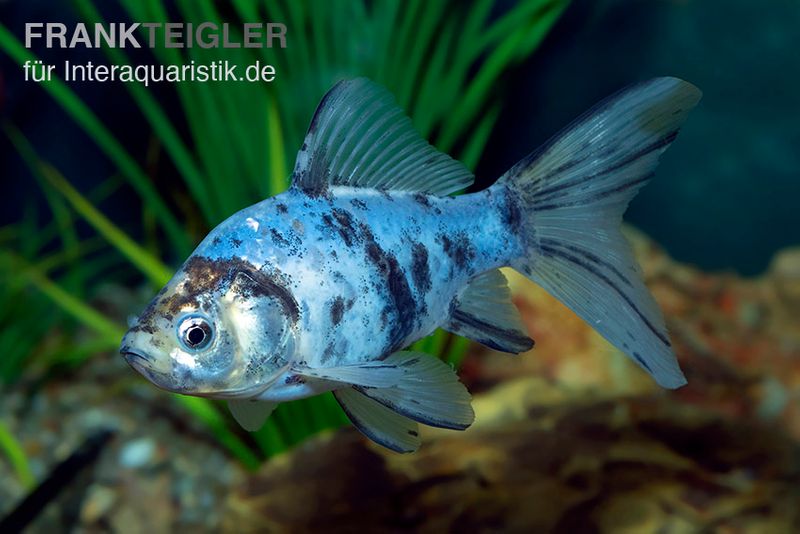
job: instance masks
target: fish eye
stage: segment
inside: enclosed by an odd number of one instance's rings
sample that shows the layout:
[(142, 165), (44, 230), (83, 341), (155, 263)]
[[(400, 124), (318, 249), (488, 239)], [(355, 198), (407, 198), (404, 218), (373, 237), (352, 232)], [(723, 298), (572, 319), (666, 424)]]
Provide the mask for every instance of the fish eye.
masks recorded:
[(189, 351), (198, 351), (207, 347), (211, 342), (213, 338), (213, 329), (209, 321), (204, 317), (200, 315), (189, 315), (182, 319), (179, 324), (177, 331), (178, 337), (182, 345)]

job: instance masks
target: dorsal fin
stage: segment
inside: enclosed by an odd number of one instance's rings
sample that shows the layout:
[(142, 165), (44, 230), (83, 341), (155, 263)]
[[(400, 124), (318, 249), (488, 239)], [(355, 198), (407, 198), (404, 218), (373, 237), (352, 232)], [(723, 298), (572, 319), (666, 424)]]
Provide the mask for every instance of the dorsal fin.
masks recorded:
[(312, 195), (320, 194), (330, 185), (420, 192), (443, 196), (461, 190), (472, 184), (474, 177), (461, 163), (438, 151), (424, 140), (387, 90), (364, 78), (340, 81), (325, 95), (314, 114), (301, 149), (298, 153), (292, 177), (293, 185)]
[(453, 302), (449, 321), (443, 328), (448, 331), (471, 339), (496, 350), (512, 353), (520, 353), (531, 349), (535, 343), (527, 334), (518, 311), (511, 300), (511, 293), (504, 275), (497, 268), (477, 276)]

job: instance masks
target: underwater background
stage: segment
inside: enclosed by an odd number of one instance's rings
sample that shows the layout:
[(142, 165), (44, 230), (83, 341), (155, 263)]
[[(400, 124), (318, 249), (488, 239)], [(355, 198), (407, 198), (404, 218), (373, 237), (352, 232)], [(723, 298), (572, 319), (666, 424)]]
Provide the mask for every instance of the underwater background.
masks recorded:
[[(4, 187), (0, 200), (0, 512), (2, 532), (28, 524), (33, 531), (282, 531), (329, 530), (423, 531), (790, 532), (800, 529), (800, 236), (800, 58), (800, 4), (791, 0), (617, 0), (425, 1), (105, 2), (0, 2), (0, 162)], [(116, 352), (128, 316), (140, 310), (211, 227), (235, 211), (283, 190), (306, 127), (321, 95), (340, 78), (366, 75), (389, 88), (426, 138), (475, 170), (480, 189), (599, 100), (630, 83), (661, 75), (679, 76), (697, 85), (705, 94), (658, 168), (655, 179), (634, 199), (625, 217), (647, 281), (662, 307), (689, 386), (674, 392), (662, 391), (560, 304), (530, 283), (512, 278), (515, 299), (538, 346), (531, 353), (512, 358), (440, 332), (417, 346), (452, 363), (475, 395), (477, 422), (467, 433), (426, 432), (420, 453), (402, 457), (369, 445), (349, 424), (330, 395), (282, 405), (261, 431), (250, 435), (238, 428), (221, 403), (159, 392), (129, 369)], [(101, 21), (279, 21), (288, 24), (287, 49), (24, 49), (24, 22)], [(49, 62), (166, 63), (227, 59), (244, 65), (259, 60), (277, 65), (273, 84), (191, 83), (157, 85), (25, 82), (20, 64), (35, 57)]]

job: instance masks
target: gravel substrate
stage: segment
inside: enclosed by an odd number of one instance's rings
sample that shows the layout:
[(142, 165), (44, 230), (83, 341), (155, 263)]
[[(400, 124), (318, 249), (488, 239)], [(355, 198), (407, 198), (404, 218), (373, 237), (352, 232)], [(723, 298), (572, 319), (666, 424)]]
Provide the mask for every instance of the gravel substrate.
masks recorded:
[[(88, 466), (31, 525), (33, 531), (59, 532), (66, 530), (77, 532), (113, 531), (124, 532), (202, 531), (213, 530), (221, 523), (220, 509), (229, 488), (238, 484), (245, 476), (243, 468), (220, 448), (212, 436), (164, 394), (137, 377), (118, 356), (99, 355), (75, 374), (51, 381), (33, 394), (26, 383), (2, 390), (0, 418), (12, 434), (22, 443), (36, 481), (42, 481), (57, 464), (66, 458), (91, 436), (103, 430), (113, 430), (113, 437), (103, 448), (97, 460)], [(6, 460), (0, 461), (0, 517), (12, 510), (27, 493)]]

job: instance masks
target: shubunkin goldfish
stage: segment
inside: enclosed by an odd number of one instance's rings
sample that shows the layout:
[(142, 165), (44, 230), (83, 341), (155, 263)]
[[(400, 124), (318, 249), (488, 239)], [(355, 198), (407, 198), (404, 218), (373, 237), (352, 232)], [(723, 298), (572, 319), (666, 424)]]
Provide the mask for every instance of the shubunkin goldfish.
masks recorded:
[(480, 192), (451, 196), (473, 184), (473, 176), (463, 165), (432, 147), (418, 134), (387, 91), (364, 79), (341, 81), (326, 94), (315, 113), (297, 157), (289, 190), (238, 212), (213, 229), (137, 320), (123, 339), (121, 352), (132, 366), (159, 387), (178, 393), (227, 399), (233, 415), (248, 430), (258, 429), (278, 403), (331, 391), (356, 427), (375, 442), (402, 453), (419, 448), (418, 424), (465, 430), (475, 419), (469, 394), (451, 367), (433, 356), (403, 350), (439, 327), (501, 351), (519, 353), (533, 348), (499, 267), (510, 266), (554, 295), (664, 386), (672, 389), (685, 384), (659, 309), (641, 279), (632, 253), (618, 226), (629, 201), (652, 176), (659, 157), (673, 141), (683, 120), (700, 99), (699, 89), (677, 78), (658, 78), (630, 87), (603, 101), (505, 173), (494, 185)]

